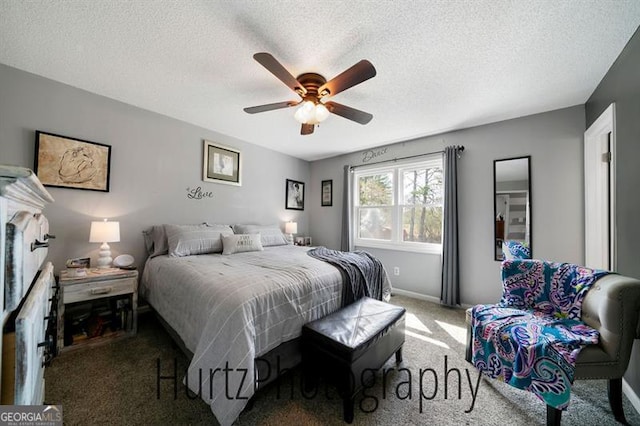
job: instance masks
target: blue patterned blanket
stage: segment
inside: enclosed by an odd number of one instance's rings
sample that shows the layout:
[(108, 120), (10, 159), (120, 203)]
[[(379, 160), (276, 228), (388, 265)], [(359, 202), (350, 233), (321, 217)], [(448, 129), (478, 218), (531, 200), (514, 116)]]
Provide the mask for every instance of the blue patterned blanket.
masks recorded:
[(581, 322), (581, 306), (585, 295), (593, 283), (607, 272), (565, 263), (554, 263), (537, 260), (506, 260), (502, 264), (503, 297), (498, 305), (474, 305), (472, 312), (473, 354), (472, 361), (475, 367), (490, 377), (499, 379), (515, 387), (532, 392), (550, 406), (565, 410), (570, 400), (570, 389), (574, 379), (575, 361), (581, 349), (588, 344), (597, 344), (599, 336), (597, 331)]

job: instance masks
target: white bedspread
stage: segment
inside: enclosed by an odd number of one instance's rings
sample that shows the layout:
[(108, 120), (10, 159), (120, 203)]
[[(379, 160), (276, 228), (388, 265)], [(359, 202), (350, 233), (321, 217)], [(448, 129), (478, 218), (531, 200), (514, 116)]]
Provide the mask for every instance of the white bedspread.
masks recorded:
[(148, 260), (142, 277), (141, 294), (181, 337), (188, 349), (194, 353), (187, 375), (189, 389), (198, 394), (201, 370), (201, 397), (207, 402), (221, 425), (230, 425), (239, 415), (254, 392), (254, 360), (284, 342), (300, 336), (303, 324), (331, 313), (341, 307), (342, 278), (338, 268), (308, 256), (305, 248), (294, 246), (267, 247), (264, 251), (226, 255), (214, 254), (175, 258), (160, 256)]

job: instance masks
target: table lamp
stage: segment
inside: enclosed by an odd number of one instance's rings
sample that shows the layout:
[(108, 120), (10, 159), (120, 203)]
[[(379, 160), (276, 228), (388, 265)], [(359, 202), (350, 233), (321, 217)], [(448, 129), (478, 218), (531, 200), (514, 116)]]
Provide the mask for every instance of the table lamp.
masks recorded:
[(289, 244), (293, 244), (293, 234), (297, 234), (297, 223), (295, 222), (287, 222), (285, 225), (285, 232), (287, 235), (287, 239), (289, 243)]
[(102, 243), (97, 261), (97, 268), (110, 268), (112, 260), (110, 248), (108, 244), (110, 242), (120, 242), (120, 237), (119, 222), (109, 222), (105, 219), (104, 221), (91, 221), (90, 237), (89, 242), (96, 243)]

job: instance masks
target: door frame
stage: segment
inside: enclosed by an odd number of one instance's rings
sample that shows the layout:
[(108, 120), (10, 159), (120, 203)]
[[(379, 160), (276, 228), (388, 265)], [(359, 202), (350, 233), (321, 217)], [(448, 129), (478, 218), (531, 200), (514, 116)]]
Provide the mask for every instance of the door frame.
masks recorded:
[[(612, 103), (584, 133), (584, 172), (585, 194), (585, 266), (617, 270), (616, 213), (616, 190), (616, 143), (615, 120), (615, 103)], [(603, 146), (608, 142), (609, 158), (608, 169), (602, 165)], [(605, 245), (609, 252), (606, 259), (600, 249), (593, 249), (597, 245)], [(602, 235), (606, 229), (608, 235)]]

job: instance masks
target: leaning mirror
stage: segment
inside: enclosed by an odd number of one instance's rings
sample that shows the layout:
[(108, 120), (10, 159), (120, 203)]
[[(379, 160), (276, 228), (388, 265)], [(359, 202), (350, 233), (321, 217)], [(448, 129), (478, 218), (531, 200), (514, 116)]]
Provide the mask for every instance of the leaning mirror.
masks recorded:
[(530, 156), (514, 158), (494, 160), (494, 243), (493, 248), (495, 259), (499, 261), (513, 258), (530, 259), (532, 255), (531, 232), (531, 189)]

